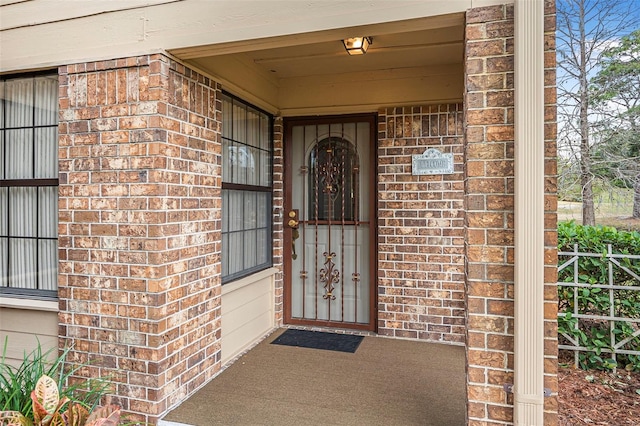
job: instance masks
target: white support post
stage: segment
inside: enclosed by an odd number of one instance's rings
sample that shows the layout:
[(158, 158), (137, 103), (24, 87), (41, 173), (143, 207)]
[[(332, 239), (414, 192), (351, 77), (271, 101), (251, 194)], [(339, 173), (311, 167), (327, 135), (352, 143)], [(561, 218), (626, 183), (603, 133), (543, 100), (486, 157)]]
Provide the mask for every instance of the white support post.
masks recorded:
[(515, 74), (515, 244), (515, 306), (514, 413), (514, 424), (539, 426), (544, 424), (544, 124), (544, 0), (515, 0)]

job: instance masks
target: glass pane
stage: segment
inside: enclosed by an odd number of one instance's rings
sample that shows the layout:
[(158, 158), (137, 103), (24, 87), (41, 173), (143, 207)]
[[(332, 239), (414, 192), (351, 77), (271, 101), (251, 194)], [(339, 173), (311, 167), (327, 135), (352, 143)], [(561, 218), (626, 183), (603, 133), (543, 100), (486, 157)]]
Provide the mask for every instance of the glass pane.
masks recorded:
[[(21, 237), (36, 237), (36, 222), (37, 212), (36, 187), (12, 187), (9, 192), (9, 235)], [(13, 258), (13, 252), (11, 257)]]
[(18, 288), (36, 289), (36, 273), (37, 269), (36, 260), (36, 244), (37, 240), (24, 239), (20, 238), (12, 238), (9, 242), (9, 249), (10, 253), (9, 260), (9, 280), (11, 287)]
[(250, 185), (259, 185), (259, 164), (258, 160), (260, 155), (258, 149), (256, 148), (245, 147), (246, 157), (247, 157), (246, 164), (246, 183)]
[(58, 232), (57, 228), (58, 224), (58, 187), (43, 187), (38, 189), (40, 199), (39, 200), (38, 236), (48, 238), (57, 238)]
[(9, 211), (8, 206), (9, 202), (8, 197), (8, 188), (4, 187), (0, 187), (0, 236), (8, 236), (8, 215)]
[(223, 146), (223, 155), (222, 176), (223, 182), (232, 182), (232, 171), (231, 154), (231, 149), (232, 141), (223, 138), (222, 142)]
[(58, 103), (58, 79), (57, 75), (36, 77), (35, 80), (35, 125), (53, 125), (57, 124)]
[(40, 262), (38, 270), (40, 284), (38, 289), (47, 290), (57, 290), (57, 276), (58, 268), (57, 270), (58, 258), (57, 254), (58, 248), (58, 244), (57, 240), (38, 240), (39, 248), (39, 252), (38, 254)]
[(247, 113), (247, 135), (246, 144), (253, 147), (259, 147), (260, 122), (258, 112), (252, 108), (248, 108)]
[(229, 228), (229, 199), (230, 195), (228, 190), (222, 190), (222, 218), (221, 216), (222, 223), (222, 232), (224, 233), (228, 232)]
[(271, 130), (269, 117), (263, 113), (239, 101), (223, 96), (223, 182), (234, 183), (245, 185), (255, 185), (270, 186), (270, 172), (272, 156), (271, 149)]
[(270, 218), (271, 210), (269, 201), (270, 193), (257, 193), (257, 206), (256, 208), (258, 213), (256, 217), (257, 217), (257, 221), (256, 226), (260, 228), (267, 228), (267, 222)]
[(0, 179), (5, 179), (5, 160), (4, 155), (5, 151), (4, 140), (4, 131), (0, 131)]
[(244, 264), (245, 268), (249, 268), (253, 267), (257, 265), (256, 256), (256, 241), (257, 235), (255, 230), (250, 230), (244, 232), (244, 248), (243, 252), (244, 260)]
[(35, 129), (35, 178), (58, 178), (58, 131), (57, 127), (47, 127), (45, 128), (39, 128)]
[(229, 275), (229, 254), (228, 256), (229, 248), (229, 238), (228, 234), (224, 233), (222, 235), (222, 255), (221, 260), (222, 272), (222, 276), (224, 277)]
[(7, 130), (5, 143), (6, 145), (6, 168), (5, 179), (29, 179), (33, 178), (33, 156), (32, 129), (20, 129), (18, 130)]
[[(5, 89), (5, 84), (4, 80), (0, 80), (0, 128), (4, 128), (4, 109)], [(0, 143), (0, 148), (1, 150), (2, 146)], [(2, 175), (0, 173), (0, 179)]]
[(17, 79), (5, 81), (5, 90), (6, 128), (25, 127), (29, 127), (33, 125), (33, 81), (30, 77), (29, 79)]
[(8, 256), (8, 239), (0, 237), (0, 287), (9, 287), (8, 280), (8, 272), (7, 268)]
[(260, 178), (259, 185), (264, 186), (271, 186), (271, 157), (269, 152), (261, 151), (260, 154)]
[(257, 258), (256, 260), (258, 265), (264, 264), (268, 262), (268, 259), (270, 255), (269, 250), (270, 246), (268, 243), (268, 234), (266, 229), (258, 229), (257, 232), (257, 242), (256, 240), (257, 248)]
[(231, 98), (224, 96), (223, 99), (223, 118), (222, 133), (223, 137), (231, 139), (233, 138), (233, 129), (232, 125), (233, 121), (233, 108)]
[(229, 234), (229, 241), (230, 239), (229, 248), (229, 275), (239, 272), (243, 270), (244, 249), (243, 244), (243, 232), (236, 232)]
[(229, 191), (229, 231), (235, 231), (242, 230), (243, 222), (243, 192), (239, 191)]
[(244, 229), (252, 229), (256, 228), (258, 211), (257, 210), (257, 206), (256, 193), (247, 192), (245, 193), (244, 224)]
[(229, 155), (231, 166), (230, 165), (231, 171), (230, 182), (242, 184), (248, 184), (248, 172), (253, 164), (253, 159), (247, 147), (235, 144), (235, 145), (229, 148)]
[(233, 139), (242, 142), (246, 141), (246, 110), (244, 106), (236, 103), (233, 106)]
[(260, 115), (260, 146), (263, 150), (270, 151), (270, 147), (271, 135), (269, 125), (269, 118), (265, 115)]

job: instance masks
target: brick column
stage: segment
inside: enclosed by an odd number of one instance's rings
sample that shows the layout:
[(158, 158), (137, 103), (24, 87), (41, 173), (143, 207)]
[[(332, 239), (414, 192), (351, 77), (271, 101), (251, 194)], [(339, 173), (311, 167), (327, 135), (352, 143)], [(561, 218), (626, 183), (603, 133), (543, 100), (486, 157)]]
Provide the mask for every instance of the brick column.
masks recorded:
[(283, 279), (284, 261), (284, 249), (283, 245), (284, 237), (284, 228), (283, 224), (286, 213), (284, 210), (284, 156), (283, 125), (282, 117), (276, 117), (274, 124), (274, 148), (273, 183), (274, 187), (273, 192), (273, 209), (274, 213), (273, 224), (273, 266), (278, 269), (275, 279), (275, 322), (275, 326), (282, 326), (284, 315), (284, 283)]
[(544, 45), (544, 109), (545, 173), (544, 194), (544, 244), (545, 250), (544, 263), (544, 386), (553, 394), (545, 399), (544, 410), (545, 425), (558, 425), (558, 381), (557, 377), (558, 367), (558, 304), (557, 281), (558, 249), (557, 214), (558, 201), (557, 190), (557, 105), (556, 82), (556, 0), (545, 0)]
[[(463, 127), (462, 104), (386, 108), (379, 112), (378, 151), (378, 230), (378, 265), (379, 269), (378, 292), (378, 332), (383, 335), (462, 344), (464, 340), (464, 294)], [(454, 155), (454, 174), (412, 175), (412, 156), (421, 154), (428, 148), (437, 148), (440, 152)]]
[[(513, 396), (504, 391), (503, 384), (513, 384), (514, 246), (514, 104), (513, 47), (514, 21), (512, 4), (473, 9), (467, 12), (465, 77), (466, 141), (466, 159), (465, 200), (467, 212), (466, 224), (467, 314), (467, 373), (468, 419), (470, 425), (509, 424), (513, 422)], [(555, 86), (554, 37), (554, 2), (546, 3), (545, 44), (546, 89), (545, 134), (546, 157), (545, 162), (545, 249), (545, 290), (545, 386), (557, 393), (557, 350), (555, 290), (556, 244), (555, 211), (556, 202), (555, 173)], [(545, 424), (557, 424), (557, 397), (545, 398)]]
[(112, 399), (130, 413), (130, 420), (154, 422), (170, 407), (194, 391), (219, 370), (220, 344), (221, 144), (220, 137), (221, 103), (218, 99), (219, 85), (159, 54), (109, 61), (72, 65), (60, 68), (60, 299), (59, 332), (62, 346), (72, 346), (71, 361), (91, 364), (78, 372), (85, 377), (110, 377), (115, 384)]

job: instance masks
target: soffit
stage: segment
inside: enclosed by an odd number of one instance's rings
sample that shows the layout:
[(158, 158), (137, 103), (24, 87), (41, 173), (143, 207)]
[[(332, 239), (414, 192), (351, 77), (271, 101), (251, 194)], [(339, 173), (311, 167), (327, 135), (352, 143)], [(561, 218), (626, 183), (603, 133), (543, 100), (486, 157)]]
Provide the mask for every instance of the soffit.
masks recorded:
[[(291, 36), (198, 47), (170, 51), (178, 58), (222, 82), (223, 86), (245, 97), (252, 93), (267, 103), (248, 98), (268, 110), (292, 107), (291, 88), (305, 87), (326, 93), (328, 99), (331, 95), (331, 90), (345, 90), (337, 86), (347, 81), (369, 81), (368, 91), (388, 81), (388, 88), (401, 83), (408, 91), (412, 85), (417, 90), (427, 91), (432, 75), (440, 75), (452, 65), (461, 66), (464, 54), (464, 15), (460, 13), (427, 18), (312, 33), (297, 34)], [(371, 36), (374, 41), (365, 55), (350, 56), (346, 53), (341, 40), (353, 36)], [(357, 89), (353, 89), (362, 92), (364, 86), (360, 84)], [(351, 96), (343, 93), (341, 103), (345, 102), (344, 97)], [(428, 101), (427, 95), (419, 97)], [(388, 100), (392, 95), (384, 94)], [(462, 94), (453, 96), (457, 100)]]
[[(313, 34), (302, 34), (255, 41), (196, 47), (171, 51), (176, 57), (196, 63), (206, 71), (209, 67), (216, 69), (218, 64), (230, 59), (253, 64), (264, 71), (276, 74), (277, 78), (285, 78), (351, 72), (357, 72), (461, 63), (463, 54), (464, 18), (463, 13), (444, 16), (321, 32)], [(373, 37), (373, 43), (366, 55), (355, 57), (348, 56), (343, 47), (341, 39), (357, 35)]]

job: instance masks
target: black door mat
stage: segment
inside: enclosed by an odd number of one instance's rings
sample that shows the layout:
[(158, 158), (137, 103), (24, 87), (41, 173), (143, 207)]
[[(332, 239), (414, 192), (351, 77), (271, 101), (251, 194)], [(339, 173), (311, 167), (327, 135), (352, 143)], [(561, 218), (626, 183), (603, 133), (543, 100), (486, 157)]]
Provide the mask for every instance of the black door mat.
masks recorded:
[(340, 334), (324, 332), (293, 329), (288, 329), (273, 341), (270, 343), (274, 344), (319, 349), (354, 353), (357, 349), (364, 337), (356, 335)]

